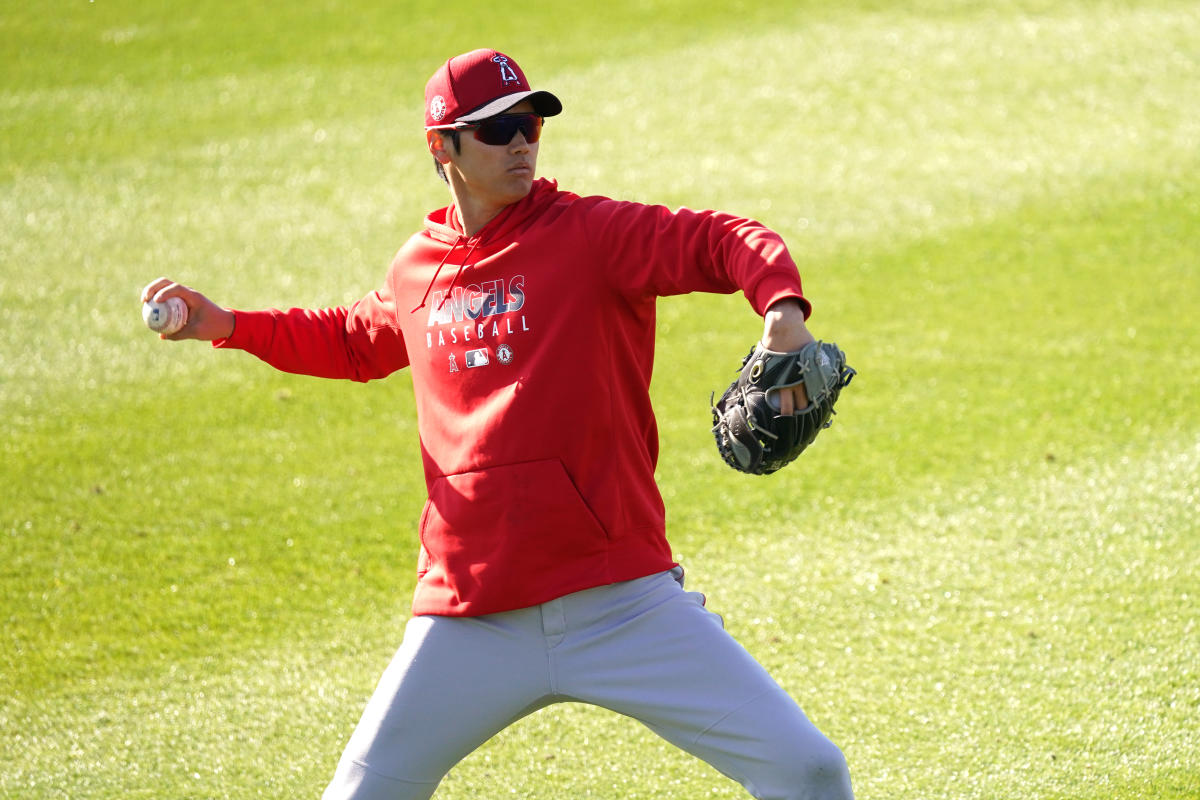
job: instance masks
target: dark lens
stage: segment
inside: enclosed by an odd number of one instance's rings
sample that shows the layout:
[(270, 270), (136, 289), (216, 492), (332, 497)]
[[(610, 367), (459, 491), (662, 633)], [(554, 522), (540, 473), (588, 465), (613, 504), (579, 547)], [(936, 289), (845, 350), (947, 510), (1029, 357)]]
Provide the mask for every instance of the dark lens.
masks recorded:
[(519, 129), (526, 141), (531, 144), (537, 142), (540, 137), (542, 118), (533, 114), (517, 114), (515, 115), (502, 115), (482, 121), (476, 126), (474, 134), (476, 139), (486, 144), (499, 146), (509, 144)]

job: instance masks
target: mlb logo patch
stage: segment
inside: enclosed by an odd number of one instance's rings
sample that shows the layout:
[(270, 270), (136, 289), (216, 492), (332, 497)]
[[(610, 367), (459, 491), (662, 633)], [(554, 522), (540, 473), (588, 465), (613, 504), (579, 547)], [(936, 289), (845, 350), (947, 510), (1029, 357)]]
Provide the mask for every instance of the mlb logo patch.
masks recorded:
[(467, 368), (471, 368), (487, 366), (490, 362), (487, 348), (478, 349), (467, 351), (465, 355)]

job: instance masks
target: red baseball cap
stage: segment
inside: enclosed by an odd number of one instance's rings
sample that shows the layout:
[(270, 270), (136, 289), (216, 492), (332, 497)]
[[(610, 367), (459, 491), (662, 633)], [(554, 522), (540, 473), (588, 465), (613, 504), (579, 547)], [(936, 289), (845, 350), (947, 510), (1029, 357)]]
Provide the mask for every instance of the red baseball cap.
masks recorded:
[(547, 91), (532, 91), (521, 69), (513, 59), (493, 49), (479, 49), (452, 58), (439, 68), (425, 85), (425, 129), (452, 127), (457, 124), (475, 122), (498, 114), (523, 100), (529, 100), (539, 116), (547, 117), (559, 114), (563, 108), (557, 97)]

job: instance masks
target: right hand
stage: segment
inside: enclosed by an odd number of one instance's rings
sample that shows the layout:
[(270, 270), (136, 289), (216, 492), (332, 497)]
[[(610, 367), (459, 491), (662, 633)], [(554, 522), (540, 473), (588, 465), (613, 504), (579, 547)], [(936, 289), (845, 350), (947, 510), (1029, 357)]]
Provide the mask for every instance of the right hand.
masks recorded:
[[(806, 327), (804, 311), (799, 302), (793, 299), (786, 299), (773, 304), (764, 316), (764, 332), (761, 341), (764, 347), (777, 352), (796, 352), (815, 339)], [(781, 416), (789, 416), (808, 407), (809, 401), (805, 386), (801, 383), (794, 386), (783, 388), (773, 395), (778, 401), (778, 409)]]
[(171, 297), (180, 297), (188, 307), (188, 319), (183, 328), (173, 334), (168, 335), (160, 334), (160, 339), (177, 340), (192, 339), (210, 341), (227, 338), (232, 335), (234, 328), (234, 315), (232, 311), (218, 306), (201, 293), (167, 278), (158, 278), (143, 289), (141, 296), (141, 302), (153, 301), (162, 302)]

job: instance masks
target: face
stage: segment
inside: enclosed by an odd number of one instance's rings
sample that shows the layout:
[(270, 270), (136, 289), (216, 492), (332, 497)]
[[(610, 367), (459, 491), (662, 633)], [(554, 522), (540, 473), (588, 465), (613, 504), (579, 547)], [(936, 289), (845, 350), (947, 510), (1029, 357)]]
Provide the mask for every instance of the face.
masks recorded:
[[(431, 131), (428, 137), (431, 152), (441, 161), (460, 204), (465, 198), (482, 205), (500, 207), (516, 202), (529, 193), (534, 177), (539, 143), (528, 143), (519, 130), (507, 145), (489, 145), (477, 140), (469, 128), (459, 135), (460, 151), (456, 153), (450, 138)], [(508, 114), (533, 112), (533, 105), (526, 100), (502, 112)]]

